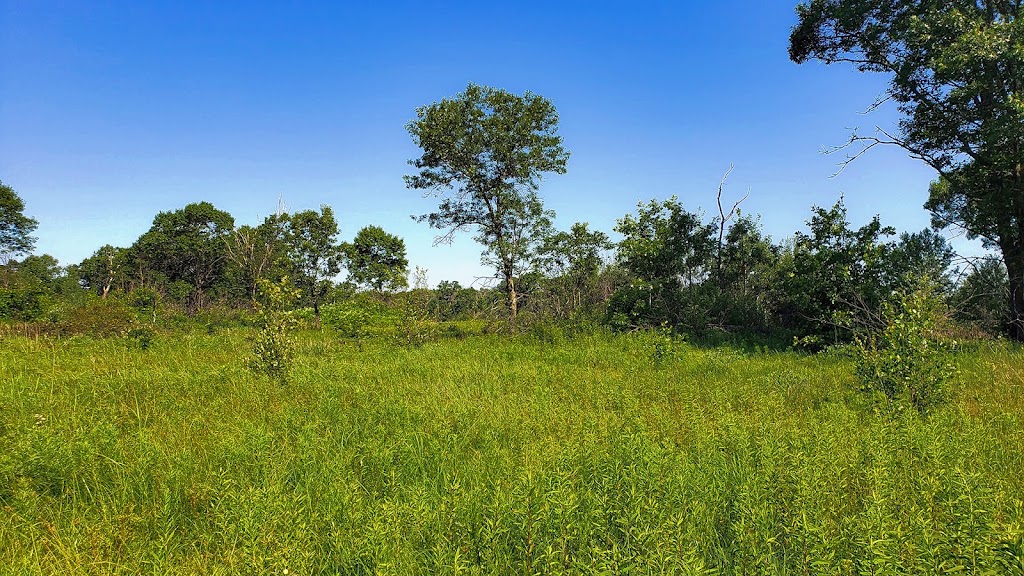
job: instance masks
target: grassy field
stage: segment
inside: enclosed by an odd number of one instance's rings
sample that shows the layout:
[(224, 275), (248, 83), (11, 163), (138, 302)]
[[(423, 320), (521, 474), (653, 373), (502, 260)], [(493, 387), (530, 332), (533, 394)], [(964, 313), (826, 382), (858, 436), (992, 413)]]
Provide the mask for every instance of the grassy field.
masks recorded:
[(317, 333), (301, 333), (293, 382), (281, 387), (245, 369), (246, 333), (226, 331), (216, 335), (161, 336), (145, 351), (127, 340), (5, 338), (0, 345), (0, 574), (523, 574), (546, 573), (625, 574), (1024, 574), (1024, 352), (994, 343), (962, 355), (950, 403), (928, 418), (877, 416), (857, 398), (850, 361), (834, 355), (814, 356), (683, 345), (656, 364), (651, 337), (595, 335), (544, 343), (528, 337), (479, 336), (409, 348), (371, 341), (361, 345)]

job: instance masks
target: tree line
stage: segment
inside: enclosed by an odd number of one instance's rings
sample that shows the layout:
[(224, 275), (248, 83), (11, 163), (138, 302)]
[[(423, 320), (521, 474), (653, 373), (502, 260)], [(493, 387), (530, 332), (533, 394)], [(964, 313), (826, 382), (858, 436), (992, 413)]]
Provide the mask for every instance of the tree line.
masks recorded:
[[(897, 126), (867, 135), (855, 132), (840, 150), (850, 151), (844, 166), (877, 145), (896, 145), (936, 170), (926, 207), (933, 216), (933, 229), (899, 236), (877, 218), (857, 228), (848, 223), (842, 200), (830, 208), (812, 207), (807, 229), (781, 245), (765, 237), (757, 219), (743, 214), (738, 203), (724, 211), (719, 188), (718, 217), (706, 220), (673, 199), (643, 203), (616, 223), (621, 238), (612, 257), (609, 237), (581, 222), (559, 233), (539, 193), (544, 176), (565, 173), (570, 155), (558, 133), (559, 116), (551, 100), (529, 92), (520, 95), (472, 83), (460, 94), (419, 108), (407, 128), (422, 155), (409, 161), (416, 172), (405, 177), (407, 188), (437, 195), (438, 209), (416, 218), (438, 231), (437, 243), (449, 242), (458, 233), (471, 232), (483, 248), (480, 261), (494, 270), (497, 283), (483, 300), (502, 299), (505, 315), (514, 330), (521, 316), (563, 318), (600, 309), (606, 322), (624, 329), (665, 324), (686, 330), (790, 330), (809, 340), (836, 340), (859, 325), (871, 324), (887, 295), (927, 282), (964, 317), (1024, 341), (1024, 107), (1020, 107), (1024, 57), (1019, 36), (1019, 2), (947, 2), (810, 0), (797, 5), (798, 21), (790, 33), (789, 54), (793, 62), (847, 63), (861, 71), (886, 75), (888, 87), (871, 109), (893, 102), (901, 116)], [(196, 312), (212, 299), (237, 305), (254, 299), (260, 278), (291, 277), (317, 318), (341, 268), (348, 270), (347, 288), (383, 295), (405, 289), (408, 265), (402, 240), (376, 227), (363, 228), (350, 243), (337, 242), (338, 229), (331, 208), (271, 216), (260, 225), (235, 227), (232, 217), (204, 201), (157, 215), (151, 228), (127, 249), (107, 246), (63, 273), (71, 284), (107, 297), (113, 290), (140, 300), (165, 298)], [(2, 314), (22, 313), (32, 305), (11, 288), (29, 277), (61, 276), (56, 262), (45, 257), (11, 258), (29, 253), (35, 221), (24, 216), (20, 198), (6, 185), (0, 198), (0, 251), (5, 257)], [(971, 262), (960, 279), (951, 276), (952, 251), (936, 230), (957, 227), (997, 252), (1000, 257)], [(446, 282), (438, 290), (453, 307), (462, 289)], [(448, 305), (434, 298), (434, 311)]]
[[(421, 270), (410, 291), (405, 241), (375, 225), (364, 226), (351, 241), (342, 241), (332, 208), (270, 215), (257, 225), (236, 226), (231, 215), (204, 201), (155, 215), (152, 226), (129, 247), (102, 246), (82, 262), (64, 267), (49, 255), (30, 255), (36, 222), (22, 214), (18, 226), (7, 226), (4, 247), (5, 262), (0, 268), (0, 314), (11, 320), (44, 320), (53, 309), (87, 298), (123, 300), (139, 310), (169, 309), (194, 314), (210, 306), (251, 310), (261, 281), (288, 277), (301, 294), (298, 305), (310, 308), (318, 321), (322, 304), (347, 300), (361, 294), (394, 306), (416, 306), (415, 314), (438, 321), (505, 317), (510, 324), (525, 315), (527, 323), (586, 319), (605, 323), (621, 331), (663, 326), (694, 334), (710, 331), (795, 335), (811, 346), (846, 340), (864, 323), (870, 323), (889, 296), (927, 281), (961, 320), (996, 334), (1009, 324), (1004, 305), (1009, 286), (1005, 269), (997, 259), (982, 259), (960, 272), (953, 266), (955, 255), (944, 237), (930, 229), (898, 235), (876, 217), (859, 228), (850, 224), (842, 198), (830, 208), (812, 208), (806, 229), (779, 243), (764, 235), (759, 218), (746, 215), (738, 205), (710, 220), (673, 198), (638, 203), (636, 211), (619, 219), (613, 231), (622, 237), (618, 243), (586, 223), (576, 223), (564, 231), (554, 230), (547, 211), (544, 222), (518, 237), (511, 275), (496, 246), (484, 246), (483, 260), (494, 265), (496, 284), (489, 288), (464, 287), (455, 281), (442, 281), (428, 290)], [(6, 204), (23, 210), (23, 204), (10, 187), (3, 186)]]

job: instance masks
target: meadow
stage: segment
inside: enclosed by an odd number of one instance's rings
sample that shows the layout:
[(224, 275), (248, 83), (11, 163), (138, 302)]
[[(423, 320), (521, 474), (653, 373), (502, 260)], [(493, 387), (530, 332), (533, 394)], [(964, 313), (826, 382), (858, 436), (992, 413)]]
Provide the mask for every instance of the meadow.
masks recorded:
[(851, 361), (837, 353), (812, 355), (752, 348), (662, 342), (650, 334), (517, 336), (477, 335), (403, 347), (381, 338), (357, 342), (314, 330), (297, 335), (296, 367), (287, 385), (257, 376), (245, 367), (248, 331), (230, 328), (215, 334), (158, 335), (146, 349), (129, 339), (5, 337), (0, 353), (0, 574), (1024, 574), (1024, 350), (1004, 343), (984, 343), (961, 352), (949, 402), (924, 418), (913, 412), (879, 414), (858, 395)]

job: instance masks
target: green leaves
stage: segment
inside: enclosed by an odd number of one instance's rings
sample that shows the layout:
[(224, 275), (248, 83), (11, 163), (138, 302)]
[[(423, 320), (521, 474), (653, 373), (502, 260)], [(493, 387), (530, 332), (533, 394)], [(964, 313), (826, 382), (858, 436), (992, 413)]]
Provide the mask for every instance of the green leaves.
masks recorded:
[(407, 187), (446, 196), (440, 203), (437, 211), (420, 216), (416, 219), (444, 232), (436, 242), (450, 242), (456, 232), (476, 230), (475, 239), (486, 247), (481, 261), (495, 267), (507, 291), (510, 316), (514, 322), (517, 308), (515, 278), (522, 273), (539, 241), (549, 229), (553, 213), (545, 210), (537, 193), (541, 177), (547, 172), (564, 173), (569, 155), (557, 133), (558, 116), (551, 101), (528, 92), (520, 96), (499, 89), (469, 84), (464, 92), (454, 97), (417, 109), (417, 118), (406, 126), (415, 144), (422, 149), (422, 156), (409, 162), (419, 172), (405, 177)]
[(34, 247), (36, 239), (31, 235), (38, 227), (37, 221), (24, 215), (25, 204), (13, 189), (0, 181), (0, 258), (7, 258), (30, 253)]
[(863, 71), (880, 72), (890, 77), (886, 98), (895, 102), (902, 116), (897, 129), (871, 136), (854, 135), (849, 143), (871, 147), (878, 144), (898, 145), (936, 170), (941, 178), (931, 189), (926, 208), (933, 213), (936, 226), (957, 226), (1001, 251), (1007, 264), (1012, 298), (1008, 299), (1012, 336), (1024, 340), (1024, 108), (1021, 104), (1024, 85), (1024, 23), (1020, 18), (1020, 8), (1016, 2), (920, 2), (908, 0), (811, 0), (797, 6), (799, 21), (790, 35), (790, 56), (797, 64), (814, 59), (828, 63), (847, 62)]
[(296, 274), (296, 282), (309, 296), (313, 304), (315, 315), (319, 320), (320, 308), (320, 300), (327, 288), (330, 279), (340, 272), (342, 252), (337, 240), (338, 226), (330, 206), (322, 205), (320, 213), (310, 210), (295, 213), (288, 217), (285, 229), (284, 240), (289, 258)]
[(260, 280), (258, 286), (260, 298), (256, 303), (258, 329), (252, 339), (252, 355), (248, 361), (249, 367), (255, 372), (264, 374), (280, 384), (287, 383), (294, 356), (294, 344), (290, 333), (297, 322), (287, 313), (299, 295), (299, 291), (293, 288), (287, 277), (283, 277), (278, 283), (272, 283), (266, 280)]
[(865, 392), (881, 399), (887, 409), (907, 405), (923, 413), (942, 402), (946, 394), (945, 385), (955, 372), (955, 368), (949, 358), (948, 347), (938, 336), (937, 323), (943, 312), (942, 302), (936, 297), (930, 284), (926, 281), (913, 290), (896, 294), (884, 304), (882, 309), (883, 329), (857, 338), (856, 371)]
[(345, 244), (342, 249), (345, 257), (349, 278), (355, 284), (381, 293), (399, 290), (407, 286), (408, 266), (405, 244), (401, 238), (388, 233), (378, 226), (366, 226), (359, 231), (351, 244)]

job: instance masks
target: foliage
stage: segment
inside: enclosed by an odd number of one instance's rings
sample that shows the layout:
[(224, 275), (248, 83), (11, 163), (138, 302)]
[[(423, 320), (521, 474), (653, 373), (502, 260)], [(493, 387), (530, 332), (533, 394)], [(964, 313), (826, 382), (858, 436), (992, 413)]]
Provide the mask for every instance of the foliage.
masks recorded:
[(255, 227), (245, 225), (235, 228), (225, 239), (226, 255), (240, 277), (240, 282), (246, 287), (247, 297), (254, 301), (258, 295), (258, 284), (261, 279), (284, 275), (285, 235), (288, 219), (286, 214), (276, 214), (265, 218), (263, 223)]
[(127, 290), (128, 282), (128, 269), (130, 256), (127, 250), (107, 244), (101, 247), (77, 266), (78, 279), (83, 287), (89, 289), (104, 298), (116, 287), (123, 291)]
[(312, 210), (301, 211), (290, 215), (287, 220), (284, 239), (289, 259), (294, 269), (296, 286), (303, 290), (313, 307), (316, 320), (320, 321), (320, 304), (330, 285), (330, 279), (339, 274), (342, 254), (337, 238), (339, 232), (337, 222), (330, 206), (322, 205), (319, 213)]
[(343, 337), (359, 339), (380, 331), (384, 331), (396, 325), (401, 317), (381, 301), (367, 295), (361, 294), (343, 301), (324, 306), (321, 321), (324, 326), (335, 331)]
[(556, 318), (564, 319), (582, 309), (593, 306), (602, 299), (596, 290), (599, 273), (604, 262), (603, 253), (614, 247), (605, 233), (590, 229), (588, 223), (574, 223), (568, 232), (561, 231), (546, 236), (538, 250), (539, 267), (545, 277), (544, 288), (550, 313)]
[(886, 256), (888, 270), (885, 272), (891, 285), (907, 289), (913, 289), (919, 279), (928, 277), (939, 293), (947, 293), (952, 289), (953, 283), (951, 266), (954, 259), (955, 253), (947, 240), (933, 229), (925, 229), (919, 232), (900, 234), (898, 240)]
[(379, 294), (396, 291), (408, 286), (408, 262), (405, 244), (401, 238), (388, 233), (378, 226), (366, 226), (357, 233), (352, 243), (343, 245), (343, 251), (350, 281), (357, 285), (374, 290)]
[(152, 345), (156, 337), (156, 333), (151, 327), (145, 326), (130, 329), (126, 332), (125, 336), (141, 350), (148, 350)]
[(678, 356), (678, 348), (676, 339), (671, 329), (666, 324), (650, 331), (651, 346), (650, 357), (653, 364), (656, 368), (662, 368)]
[(225, 241), (234, 226), (234, 219), (229, 213), (217, 209), (208, 202), (190, 203), (180, 210), (158, 213), (150, 229), (139, 238), (130, 249), (138, 265), (163, 274), (169, 283), (182, 282), (189, 286), (186, 305), (191, 314), (202, 309), (206, 304), (207, 291), (223, 272), (225, 261)]
[(618, 221), (615, 230), (623, 236), (618, 248), (618, 263), (635, 278), (631, 285), (620, 289), (609, 302), (608, 315), (614, 326), (634, 328), (659, 325), (665, 322), (674, 327), (703, 328), (707, 323), (708, 300), (706, 291), (700, 286), (708, 277), (712, 262), (714, 248), (713, 227), (702, 222), (700, 215), (686, 211), (676, 197), (667, 200), (638, 203), (637, 215), (627, 215)]
[(874, 0), (864, 1), (810, 0), (797, 6), (799, 20), (790, 37), (790, 57), (798, 63), (813, 59), (828, 63), (849, 62), (862, 71), (883, 73), (890, 79), (885, 98), (894, 101), (901, 115), (898, 133), (852, 137), (869, 148), (880, 143), (898, 145), (936, 170), (941, 178), (931, 189), (926, 207), (933, 212), (936, 226), (956, 226), (1000, 249), (1008, 269), (1010, 292), (1011, 336), (1024, 340), (1024, 170), (1020, 161), (1024, 145), (1024, 110), (1021, 106), (1024, 53), (1020, 48), (1020, 5), (1016, 2), (920, 2), (909, 0)]
[(690, 286), (700, 283), (707, 276), (713, 252), (713, 227), (703, 223), (699, 214), (686, 211), (675, 196), (662, 202), (654, 200), (637, 204), (637, 215), (626, 215), (617, 222), (615, 231), (623, 236), (618, 248), (619, 263), (638, 278), (658, 287), (679, 286)]
[(476, 229), (475, 239), (484, 246), (482, 263), (494, 266), (506, 292), (510, 320), (514, 323), (518, 307), (516, 278), (528, 268), (537, 245), (550, 226), (551, 212), (544, 210), (538, 191), (541, 177), (547, 172), (564, 173), (569, 154), (562, 146), (562, 139), (557, 133), (558, 115), (551, 101), (528, 92), (520, 96), (495, 88), (469, 84), (465, 91), (452, 98), (416, 109), (417, 118), (406, 126), (423, 155), (410, 162), (419, 172), (405, 177), (407, 187), (445, 195), (436, 212), (418, 217), (433, 228), (445, 231), (438, 241), (450, 241), (456, 232)]
[(292, 368), (294, 353), (294, 345), (291, 334), (295, 321), (288, 313), (300, 293), (293, 288), (287, 277), (283, 277), (278, 283), (272, 283), (266, 280), (259, 280), (259, 299), (256, 303), (256, 310), (258, 315), (257, 330), (252, 339), (252, 355), (248, 362), (251, 370), (265, 375), (274, 381), (283, 384), (287, 383)]
[(1005, 303), (1009, 298), (1009, 288), (1006, 268), (999, 259), (990, 257), (972, 263), (970, 271), (953, 292), (950, 298), (955, 318), (963, 323), (972, 324), (992, 335), (1004, 334), (1009, 319)]
[(31, 235), (38, 227), (38, 221), (24, 215), (25, 204), (13, 188), (0, 182), (0, 263), (9, 258), (29, 254), (33, 249), (36, 239)]
[(102, 338), (107, 337), (125, 336), (128, 332), (138, 324), (134, 311), (123, 302), (116, 299), (98, 300), (92, 299), (84, 305), (72, 307), (64, 310), (52, 328), (56, 334), (63, 336), (83, 335)]
[(841, 198), (831, 209), (814, 207), (811, 219), (807, 222), (809, 233), (800, 232), (796, 234), (792, 250), (791, 269), (784, 279), (786, 296), (781, 308), (786, 321), (804, 334), (835, 343), (849, 340), (852, 331), (872, 322), (874, 312), (878, 310), (890, 289), (886, 277), (887, 255), (892, 247), (881, 239), (896, 232), (890, 227), (883, 227), (877, 216), (859, 229), (851, 229), (845, 206)]
[(427, 308), (433, 318), (438, 321), (444, 321), (465, 319), (473, 317), (479, 312), (481, 296), (476, 289), (462, 287), (458, 281), (440, 281), (436, 288), (430, 295)]
[(21, 260), (11, 260), (0, 266), (0, 318), (5, 318), (23, 321), (31, 321), (41, 318), (53, 301), (62, 271), (56, 260), (47, 254), (40, 256), (28, 256)]
[(896, 294), (882, 306), (883, 329), (879, 332), (872, 332), (857, 337), (856, 372), (865, 392), (883, 402), (888, 409), (905, 405), (924, 413), (940, 404), (947, 395), (946, 384), (955, 372), (955, 368), (949, 356), (948, 346), (942, 341), (938, 324), (944, 313), (944, 306), (926, 278), (916, 289)]

